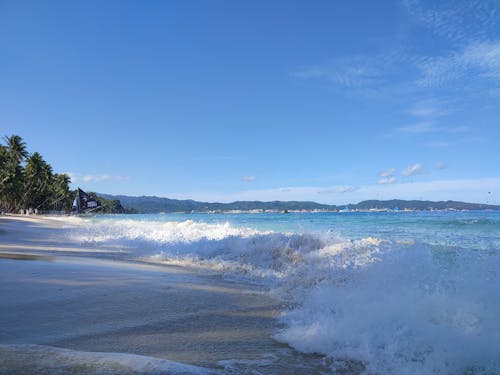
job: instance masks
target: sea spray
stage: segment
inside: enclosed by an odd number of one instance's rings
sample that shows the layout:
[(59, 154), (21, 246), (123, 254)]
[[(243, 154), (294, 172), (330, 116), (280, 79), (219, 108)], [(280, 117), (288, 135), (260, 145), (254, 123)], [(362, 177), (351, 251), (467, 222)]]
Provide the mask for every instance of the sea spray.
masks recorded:
[[(362, 362), (366, 373), (393, 374), (431, 373), (438, 374), (500, 374), (500, 286), (497, 218), (455, 217), (428, 220), (415, 214), (409, 217), (401, 216), (401, 223), (397, 226), (398, 217), (382, 218), (390, 223), (390, 231), (380, 223), (382, 229), (361, 231), (351, 239), (323, 225), (304, 232), (273, 230), (246, 226), (233, 217), (228, 221), (211, 222), (188, 220), (169, 221), (124, 219), (89, 220), (69, 233), (74, 240), (94, 246), (113, 246), (127, 248), (131, 257), (153, 261), (188, 265), (220, 274), (265, 284), (291, 308), (283, 312), (280, 319), (284, 327), (275, 337), (301, 351), (321, 353), (332, 358), (334, 367), (342, 360)], [(467, 228), (466, 240), (461, 241), (458, 228)], [(365, 228), (375, 228), (377, 223), (371, 223), (363, 217)]]
[(318, 352), (336, 357), (362, 361), (366, 365), (368, 373), (393, 374), (405, 374), (426, 373), (443, 374), (480, 373), (494, 374), (500, 372), (500, 300), (498, 294), (500, 284), (497, 269), (500, 259), (496, 253), (486, 256), (460, 251), (449, 254), (438, 254), (426, 245), (400, 246), (393, 244), (387, 244), (373, 255), (373, 250), (368, 251), (374, 261), (358, 263), (349, 259), (346, 267), (340, 262), (327, 262), (334, 265), (331, 270), (332, 278), (325, 277), (304, 295), (299, 307), (283, 313), (281, 318), (287, 327), (275, 337), (304, 352)]

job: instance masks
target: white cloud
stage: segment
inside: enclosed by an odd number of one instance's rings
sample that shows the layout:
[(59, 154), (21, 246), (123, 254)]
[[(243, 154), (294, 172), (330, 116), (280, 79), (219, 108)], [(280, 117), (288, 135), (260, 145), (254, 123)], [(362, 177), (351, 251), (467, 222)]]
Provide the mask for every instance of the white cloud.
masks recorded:
[(407, 177), (415, 175), (422, 174), (424, 171), (422, 164), (418, 163), (416, 163), (404, 169), (401, 173), (401, 175)]
[[(455, 200), (483, 203), (487, 201), (491, 204), (500, 204), (500, 177), (488, 178), (452, 180), (436, 180), (421, 182), (410, 182), (387, 184), (376, 184), (361, 186), (350, 192), (335, 192), (339, 186), (322, 186), (277, 188), (258, 190), (251, 190), (229, 193), (207, 193), (195, 192), (178, 195), (169, 194), (168, 196), (184, 199), (188, 198), (203, 201), (209, 201), (230, 202), (238, 200), (259, 200), (263, 201), (284, 200), (314, 201), (341, 205), (369, 199), (415, 199), (438, 200)], [(330, 194), (318, 194), (318, 192), (330, 190)]]
[(336, 85), (346, 88), (354, 89), (364, 87), (376, 86), (381, 83), (381, 79), (383, 75), (383, 69), (380, 69), (395, 58), (388, 55), (372, 55), (370, 56), (353, 56), (337, 58), (327, 63), (312, 66), (304, 68), (292, 73), (291, 75), (298, 78), (307, 79), (323, 79), (331, 82)]
[(456, 79), (463, 78), (468, 80), (487, 79), (500, 80), (500, 41), (475, 41), (460, 50), (456, 51), (444, 56), (434, 57), (427, 57), (421, 58), (416, 65), (420, 71), (421, 75), (417, 82), (421, 87), (438, 87)]
[(462, 125), (458, 126), (437, 126), (434, 122), (430, 121), (423, 121), (410, 125), (397, 128), (396, 127), (396, 131), (400, 133), (416, 134), (431, 133), (462, 133), (470, 131), (470, 128)]
[(435, 133), (447, 133), (451, 134), (458, 133), (462, 133), (470, 131), (469, 127), (462, 125), (457, 125), (451, 124), (443, 125), (441, 117), (448, 115), (453, 112), (452, 107), (452, 103), (448, 102), (439, 101), (435, 99), (428, 99), (416, 103), (407, 111), (410, 115), (416, 118), (419, 121), (409, 125), (399, 127), (394, 130), (398, 133), (416, 134)]
[(128, 180), (131, 178), (127, 176), (119, 176), (107, 174), (94, 174), (96, 175), (88, 174), (87, 175), (71, 172), (67, 172), (71, 179), (72, 183), (83, 182), (94, 182), (117, 181), (123, 181)]
[(484, 39), (492, 31), (497, 27), (497, 21), (498, 3), (494, 0), (456, 0), (448, 2), (426, 2), (415, 0), (405, 0), (403, 2), (408, 12), (416, 22), (432, 31), (436, 35), (451, 42), (456, 45), (461, 45), (472, 40)]
[(435, 116), (437, 112), (436, 108), (432, 107), (420, 107), (414, 106), (414, 107), (410, 109), (409, 113), (414, 116), (421, 117), (426, 117)]
[(436, 165), (436, 169), (441, 169), (439, 170), (446, 169), (447, 165), (446, 167), (445, 163), (441, 162), (437, 162)]
[(318, 194), (341, 194), (348, 193), (356, 191), (358, 187), (348, 185), (346, 186), (337, 186), (332, 188), (322, 189), (317, 191)]
[(394, 176), (390, 176), (388, 177), (384, 177), (378, 180), (378, 184), (392, 184), (396, 182), (396, 178)]
[(256, 180), (256, 176), (244, 176), (242, 179), (242, 181), (247, 182), (252, 182)]
[(445, 101), (434, 98), (428, 98), (430, 99), (421, 100), (416, 102), (409, 108), (408, 113), (412, 116), (429, 120), (434, 119), (454, 113), (452, 109), (453, 104), (448, 101)]
[[(500, 41), (496, 35), (498, 25), (499, 9), (497, 0), (462, 0), (447, 2), (422, 2), (418, 0), (403, 0), (410, 16), (412, 33), (421, 34), (419, 27), (423, 26), (443, 38), (447, 46), (439, 49), (444, 52), (439, 55), (434, 54), (422, 55), (414, 52), (412, 48), (396, 48), (378, 53), (337, 57), (331, 61), (313, 65), (298, 70), (291, 75), (303, 79), (321, 79), (329, 81), (335, 85), (359, 93), (376, 94), (382, 92), (412, 92), (433, 89), (459, 79), (464, 83), (456, 87), (469, 87), (471, 82), (482, 82), (490, 80), (500, 81)], [(448, 110), (443, 111), (433, 107), (432, 100), (411, 110), (414, 116), (425, 116), (429, 119), (446, 114)], [(480, 94), (493, 95), (496, 91), (493, 87), (489, 90), (482, 90)], [(413, 88), (409, 90), (400, 89), (409, 85)]]
[(434, 106), (430, 106), (414, 105), (409, 111), (409, 112), (412, 116), (421, 117), (432, 117), (441, 115), (440, 111), (435, 107)]
[(456, 146), (466, 144), (482, 142), (485, 140), (483, 137), (468, 137), (466, 138), (457, 139), (451, 140), (433, 140), (426, 143), (424, 145), (432, 147), (443, 147)]
[(378, 174), (381, 178), (379, 179), (377, 183), (380, 184), (392, 184), (396, 182), (396, 177), (394, 177), (395, 172), (396, 174), (396, 169), (394, 168), (390, 168), (388, 169), (383, 171)]
[(425, 122), (421, 122), (414, 124), (402, 127), (395, 129), (399, 132), (416, 134), (417, 133), (423, 133), (436, 132), (440, 130), (440, 129), (435, 126), (434, 123), (427, 121), (423, 121)]
[(476, 43), (471, 45), (465, 49), (461, 57), (463, 62), (468, 65), (482, 70), (486, 78), (500, 79), (500, 41), (493, 42), (486, 42)]
[(396, 173), (396, 169), (394, 168), (390, 168), (388, 169), (383, 171), (379, 173), (379, 176), (382, 177), (388, 177), (392, 176)]

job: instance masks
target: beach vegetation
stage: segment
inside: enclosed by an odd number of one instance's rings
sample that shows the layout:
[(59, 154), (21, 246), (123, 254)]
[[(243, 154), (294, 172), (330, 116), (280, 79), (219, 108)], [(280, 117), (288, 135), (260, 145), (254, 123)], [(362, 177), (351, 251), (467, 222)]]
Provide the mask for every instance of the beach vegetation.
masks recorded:
[(118, 213), (127, 214), (131, 214), (138, 213), (138, 211), (132, 208), (127, 208), (123, 207), (119, 199), (107, 199), (99, 195), (94, 192), (89, 192), (88, 194), (91, 200), (95, 200), (99, 202), (100, 206), (99, 213), (110, 214)]
[(0, 209), (5, 212), (19, 212), (30, 208), (39, 211), (51, 210), (64, 211), (70, 211), (73, 194), (70, 189), (70, 177), (66, 174), (54, 173), (51, 165), (45, 161), (39, 152), (29, 153), (25, 141), (18, 135), (12, 135), (3, 137), (4, 144), (0, 144)]

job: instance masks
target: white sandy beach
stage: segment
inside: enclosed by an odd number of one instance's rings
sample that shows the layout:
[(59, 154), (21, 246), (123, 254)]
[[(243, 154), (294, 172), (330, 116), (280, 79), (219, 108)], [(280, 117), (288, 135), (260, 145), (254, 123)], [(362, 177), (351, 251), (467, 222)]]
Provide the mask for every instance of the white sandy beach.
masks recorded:
[[(301, 373), (308, 365), (317, 370), (320, 360), (314, 356), (304, 357), (272, 339), (276, 326), (274, 317), (279, 310), (278, 303), (259, 287), (225, 280), (181, 267), (155, 265), (111, 259), (120, 249), (94, 249), (69, 243), (59, 233), (62, 227), (75, 224), (62, 218), (2, 216), (0, 223), (0, 373), (30, 373), (34, 368), (38, 372), (54, 373), (58, 371), (81, 373), (188, 373), (202, 371), (201, 367), (215, 371), (234, 373), (248, 370), (254, 365), (259, 367), (268, 364), (266, 373)], [(131, 357), (115, 354), (91, 354), (81, 352), (124, 353), (157, 358)], [(197, 367), (185, 367), (161, 359), (189, 364)]]

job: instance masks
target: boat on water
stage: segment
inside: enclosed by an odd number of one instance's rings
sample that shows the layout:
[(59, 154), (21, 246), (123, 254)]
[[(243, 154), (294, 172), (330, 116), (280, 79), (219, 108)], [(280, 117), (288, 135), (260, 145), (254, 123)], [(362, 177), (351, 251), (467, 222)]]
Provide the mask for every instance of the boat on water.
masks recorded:
[(71, 214), (79, 215), (84, 214), (89, 214), (97, 212), (101, 207), (101, 203), (97, 200), (93, 198), (88, 194), (84, 191), (78, 187), (75, 197), (71, 210)]

